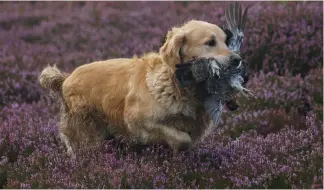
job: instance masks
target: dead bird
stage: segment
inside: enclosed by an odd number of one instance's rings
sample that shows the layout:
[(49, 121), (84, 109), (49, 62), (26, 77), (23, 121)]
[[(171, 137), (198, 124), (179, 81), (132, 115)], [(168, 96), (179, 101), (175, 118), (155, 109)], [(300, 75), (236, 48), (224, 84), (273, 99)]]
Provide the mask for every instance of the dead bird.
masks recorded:
[[(248, 80), (248, 76), (246, 64), (239, 57), (233, 59), (233, 63), (228, 65), (223, 65), (213, 58), (198, 58), (185, 63), (176, 65), (176, 77), (182, 87), (196, 86), (196, 98), (203, 102), (206, 109), (210, 115), (215, 125), (219, 124), (218, 123), (225, 104), (228, 109), (232, 111), (236, 110), (239, 107), (234, 99), (232, 99), (234, 95), (240, 92), (247, 96), (252, 96), (252, 93), (244, 87)], [(227, 36), (226, 43), (229, 49), (240, 55), (240, 51), (244, 36), (244, 31), (247, 19), (248, 6), (244, 11), (243, 16), (241, 7), (237, 2), (233, 5), (232, 3), (225, 11), (226, 23), (223, 29)]]

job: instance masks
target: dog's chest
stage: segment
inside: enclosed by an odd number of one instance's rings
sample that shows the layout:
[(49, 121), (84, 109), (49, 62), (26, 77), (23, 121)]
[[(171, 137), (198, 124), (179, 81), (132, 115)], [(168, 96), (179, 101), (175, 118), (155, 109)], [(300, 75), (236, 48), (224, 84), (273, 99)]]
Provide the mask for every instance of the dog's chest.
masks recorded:
[(166, 118), (172, 116), (181, 114), (185, 116), (190, 117), (195, 119), (196, 117), (196, 108), (195, 104), (194, 104), (184, 97), (182, 99), (176, 100), (173, 96), (163, 95), (162, 96), (156, 95), (154, 99), (155, 103), (153, 105), (151, 109), (152, 109), (153, 117), (163, 119), (161, 118)]
[(195, 103), (187, 97), (183, 96), (176, 90), (174, 82), (170, 73), (164, 70), (160, 70), (156, 72), (147, 72), (146, 79), (147, 85), (149, 92), (153, 98), (156, 103), (154, 105), (152, 109), (155, 115), (160, 118), (166, 116), (177, 114), (182, 114), (186, 116), (192, 117), (196, 118), (196, 108)]

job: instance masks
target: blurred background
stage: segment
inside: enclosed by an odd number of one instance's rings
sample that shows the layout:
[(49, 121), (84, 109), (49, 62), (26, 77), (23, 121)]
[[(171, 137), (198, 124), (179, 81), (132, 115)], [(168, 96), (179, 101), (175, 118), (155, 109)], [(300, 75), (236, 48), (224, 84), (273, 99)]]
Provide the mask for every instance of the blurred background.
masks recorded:
[(241, 107), (236, 112), (225, 112), (220, 126), (200, 145), (188, 155), (168, 156), (169, 150), (158, 146), (149, 147), (140, 151), (134, 150), (127, 145), (121, 147), (111, 142), (88, 152), (81, 153), (83, 158), (75, 163), (66, 156), (64, 148), (57, 137), (58, 113), (59, 107), (40, 86), (37, 79), (40, 72), (45, 66), (55, 64), (61, 69), (68, 72), (81, 65), (100, 60), (123, 57), (130, 57), (152, 51), (158, 51), (167, 32), (173, 26), (182, 24), (192, 19), (202, 20), (222, 26), (224, 22), (224, 9), (230, 2), (39, 2), (0, 2), (0, 160), (0, 187), (9, 188), (227, 188), (322, 188), (323, 130), (323, 2), (239, 2), (243, 7), (250, 6), (242, 51), (242, 56), (248, 63), (252, 78), (247, 85), (258, 98), (251, 100), (239, 98)]

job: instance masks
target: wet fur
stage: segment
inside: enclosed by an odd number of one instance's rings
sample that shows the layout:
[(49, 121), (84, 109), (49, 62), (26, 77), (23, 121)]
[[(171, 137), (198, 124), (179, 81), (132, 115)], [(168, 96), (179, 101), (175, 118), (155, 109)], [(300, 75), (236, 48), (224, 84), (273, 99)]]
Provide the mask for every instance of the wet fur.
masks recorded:
[[(233, 53), (227, 48), (225, 42), (226, 36), (220, 28), (212, 24), (200, 21), (190, 21), (182, 26), (173, 28), (168, 34), (165, 42), (158, 53), (149, 53), (141, 57), (135, 57), (128, 59), (114, 59), (86, 64), (75, 69), (71, 74), (63, 73), (55, 67), (49, 66), (42, 71), (39, 80), (42, 86), (57, 94), (62, 106), (61, 115), (60, 135), (67, 148), (70, 155), (75, 156), (75, 150), (83, 149), (90, 144), (101, 141), (107, 136), (123, 135), (141, 143), (161, 142), (166, 143), (176, 152), (190, 148), (202, 140), (204, 136), (211, 131), (210, 118), (203, 106), (194, 96), (194, 89), (182, 89), (175, 78), (174, 73), (176, 64), (180, 64), (182, 60), (187, 61), (195, 57), (212, 57), (224, 64), (228, 64)], [(217, 47), (206, 47), (203, 43), (215, 35), (219, 41)]]

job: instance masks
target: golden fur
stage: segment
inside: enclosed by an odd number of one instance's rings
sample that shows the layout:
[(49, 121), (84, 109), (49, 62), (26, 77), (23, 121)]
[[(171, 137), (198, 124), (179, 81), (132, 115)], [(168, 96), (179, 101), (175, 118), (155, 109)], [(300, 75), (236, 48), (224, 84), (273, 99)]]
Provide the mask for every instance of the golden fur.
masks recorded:
[[(114, 59), (86, 64), (77, 68), (70, 74), (63, 73), (55, 67), (49, 67), (43, 70), (40, 76), (40, 82), (43, 87), (51, 89), (58, 93), (62, 102), (60, 134), (71, 154), (79, 147), (81, 142), (93, 142), (97, 139), (102, 139), (105, 134), (110, 135), (123, 134), (145, 143), (154, 142), (165, 142), (175, 151), (186, 149), (200, 141), (206, 132), (210, 131), (209, 118), (201, 103), (196, 101), (192, 88), (181, 89), (174, 77), (175, 65), (196, 57), (214, 57), (224, 64), (228, 64), (232, 53), (225, 44), (226, 34), (217, 26), (206, 22), (193, 20), (180, 27), (176, 27), (168, 32), (165, 44), (161, 47), (159, 53), (149, 53), (139, 58), (135, 57), (128, 59)], [(215, 38), (216, 46), (212, 47), (204, 44), (209, 40)]]

